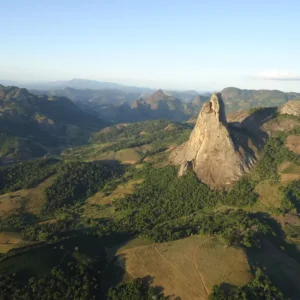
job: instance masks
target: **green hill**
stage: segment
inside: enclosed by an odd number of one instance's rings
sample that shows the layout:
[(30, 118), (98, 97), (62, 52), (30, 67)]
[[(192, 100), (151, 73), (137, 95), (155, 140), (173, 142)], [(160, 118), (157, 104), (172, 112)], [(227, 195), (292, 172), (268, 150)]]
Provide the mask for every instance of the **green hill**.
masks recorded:
[(166, 152), (170, 146), (177, 144), (184, 140), (189, 134), (191, 130), (190, 126), (188, 124), (171, 122), (167, 120), (150, 120), (142, 122), (120, 124), (113, 126), (107, 127), (100, 131), (93, 134), (88, 144), (76, 147), (72, 147), (65, 150), (62, 154), (64, 158), (71, 159), (80, 159), (89, 161), (94, 160), (117, 160), (123, 163), (134, 163), (139, 162), (148, 157), (158, 154), (167, 156), (169, 152)]
[(25, 89), (21, 89), (17, 87), (2, 87), (0, 89), (0, 123), (1, 143), (0, 150), (1, 156), (18, 156), (18, 152), (23, 152), (22, 156), (27, 158), (38, 156), (45, 152), (49, 149), (70, 144), (79, 144), (87, 141), (91, 133), (104, 127), (107, 123), (80, 110), (73, 102), (66, 98), (60, 97), (50, 97), (43, 95), (38, 96), (30, 93)]
[(193, 91), (187, 92), (164, 92), (160, 89), (151, 95), (151, 90), (135, 90), (105, 89), (100, 90), (68, 88), (61, 89), (52, 89), (45, 91), (32, 90), (32, 92), (38, 95), (46, 94), (50, 96), (66, 97), (70, 99), (83, 110), (115, 124), (126, 122), (134, 122), (159, 119), (168, 119), (172, 121), (185, 121), (191, 116), (196, 115), (199, 111), (203, 103), (208, 99), (207, 96), (199, 96), (197, 92)]
[[(126, 122), (134, 122), (159, 119), (166, 119), (179, 122), (188, 120), (189, 118), (197, 116), (204, 102), (208, 100), (211, 95), (208, 93), (200, 95), (196, 91), (184, 92), (172, 92), (164, 91), (160, 89), (150, 95), (151, 90), (135, 90), (105, 89), (100, 90), (68, 88), (60, 89), (52, 89), (45, 91), (41, 91), (33, 90), (32, 92), (38, 95), (42, 95), (46, 93), (48, 96), (65, 97), (72, 100), (81, 109), (102, 119), (115, 124)], [(233, 87), (227, 87), (220, 92), (226, 105), (227, 114), (238, 110), (243, 110), (255, 107), (277, 107), (281, 106), (291, 99), (300, 99), (300, 93), (291, 92), (287, 93), (277, 90), (252, 90), (240, 89)]]
[(233, 87), (227, 87), (221, 91), (222, 96), (224, 103), (225, 101), (227, 111), (230, 112), (242, 109), (248, 109), (252, 107), (259, 107), (257, 106), (266, 107), (278, 107), (284, 104), (288, 101), (292, 99), (300, 99), (300, 93), (292, 93), (294, 92), (287, 93), (277, 90), (252, 90), (240, 89)]

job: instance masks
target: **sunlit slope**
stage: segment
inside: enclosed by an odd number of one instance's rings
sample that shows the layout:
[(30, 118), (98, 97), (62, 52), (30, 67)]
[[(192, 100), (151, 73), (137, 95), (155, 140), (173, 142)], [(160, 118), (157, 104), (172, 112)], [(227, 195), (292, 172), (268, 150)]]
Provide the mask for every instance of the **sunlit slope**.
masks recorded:
[(226, 247), (221, 241), (214, 237), (207, 237), (193, 236), (188, 238), (172, 242), (138, 247), (123, 251), (119, 250), (119, 264), (123, 260), (127, 272), (134, 278), (150, 276), (153, 278), (153, 286), (162, 286), (165, 295), (169, 295), (173, 299), (180, 299), (184, 300), (189, 299), (207, 299), (213, 285), (225, 282), (237, 285), (241, 285), (251, 280), (247, 258), (243, 250), (231, 247)]

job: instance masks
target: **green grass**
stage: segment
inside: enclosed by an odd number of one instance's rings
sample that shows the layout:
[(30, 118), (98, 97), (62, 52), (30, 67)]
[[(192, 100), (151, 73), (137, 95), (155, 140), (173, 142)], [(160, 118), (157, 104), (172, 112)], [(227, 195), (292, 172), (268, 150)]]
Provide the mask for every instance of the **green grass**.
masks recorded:
[(300, 174), (300, 165), (294, 164), (296, 163), (290, 163), (287, 168), (283, 169), (281, 172), (281, 173), (286, 174)]

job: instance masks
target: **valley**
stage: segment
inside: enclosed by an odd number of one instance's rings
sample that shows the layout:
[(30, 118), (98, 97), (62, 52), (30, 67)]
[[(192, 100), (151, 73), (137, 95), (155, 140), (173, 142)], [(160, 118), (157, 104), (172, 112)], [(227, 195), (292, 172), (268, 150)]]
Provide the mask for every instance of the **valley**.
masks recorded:
[[(222, 96), (203, 105), (196, 123), (192, 120), (179, 121), (151, 117), (144, 121), (108, 124), (74, 106), (72, 102), (58, 98), (54, 101), (62, 101), (75, 112), (74, 119), (63, 117), (70, 112), (68, 108), (58, 116), (46, 115), (38, 106), (52, 100), (14, 88), (6, 88), (2, 100), (3, 143), (2, 165), (0, 169), (0, 284), (7, 287), (1, 292), (5, 299), (11, 295), (17, 300), (21, 294), (27, 299), (40, 299), (42, 294), (50, 296), (55, 292), (60, 299), (67, 291), (68, 299), (79, 297), (83, 299), (131, 299), (131, 293), (136, 293), (141, 300), (149, 294), (158, 299), (240, 299), (242, 293), (249, 298), (266, 291), (276, 299), (299, 299), (300, 292), (297, 282), (300, 275), (299, 158), (300, 117), (277, 108), (259, 107), (226, 114), (222, 109)], [(225, 163), (227, 170), (235, 165), (229, 161), (229, 152), (248, 163), (251, 155), (251, 163), (230, 180), (219, 180), (217, 186), (211, 183), (219, 176), (226, 178), (220, 166)], [(199, 174), (196, 161), (189, 156), (194, 150), (186, 148), (184, 157), (188, 165), (178, 177), (179, 168), (173, 165), (173, 157), (185, 147), (195, 147), (202, 149), (197, 151), (203, 165)], [(41, 153), (25, 156), (27, 146), (14, 142), (27, 139), (43, 149)], [(23, 99), (28, 99), (27, 112), (19, 114), (11, 103), (23, 103)], [(165, 96), (159, 91), (149, 100), (153, 108)], [(30, 122), (30, 127), (9, 127), (9, 123)], [(44, 113), (33, 121), (27, 115), (36, 116), (36, 110)], [(222, 145), (226, 138), (225, 145), (234, 145), (227, 151)], [(298, 102), (294, 100), (288, 107), (297, 107)], [(166, 102), (175, 100), (166, 95)]]

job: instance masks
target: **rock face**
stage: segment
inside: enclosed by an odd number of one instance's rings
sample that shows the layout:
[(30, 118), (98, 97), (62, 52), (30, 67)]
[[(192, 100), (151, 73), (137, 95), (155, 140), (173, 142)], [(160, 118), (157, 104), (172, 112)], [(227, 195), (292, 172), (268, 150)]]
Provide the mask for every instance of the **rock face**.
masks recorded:
[(171, 164), (180, 165), (179, 176), (183, 175), (189, 168), (193, 170), (198, 178), (203, 182), (213, 187), (221, 187), (232, 183), (240, 178), (244, 173), (249, 171), (255, 160), (254, 151), (249, 151), (248, 141), (241, 143), (246, 140), (240, 136), (242, 134), (235, 135), (230, 132), (228, 126), (226, 119), (224, 105), (220, 94), (213, 94), (210, 100), (204, 104), (200, 112), (195, 126), (188, 141), (184, 144), (180, 146), (172, 152), (169, 159)]
[(290, 101), (289, 101), (280, 108), (280, 113), (283, 114), (287, 114), (296, 116), (300, 116), (300, 100), (292, 100)]

